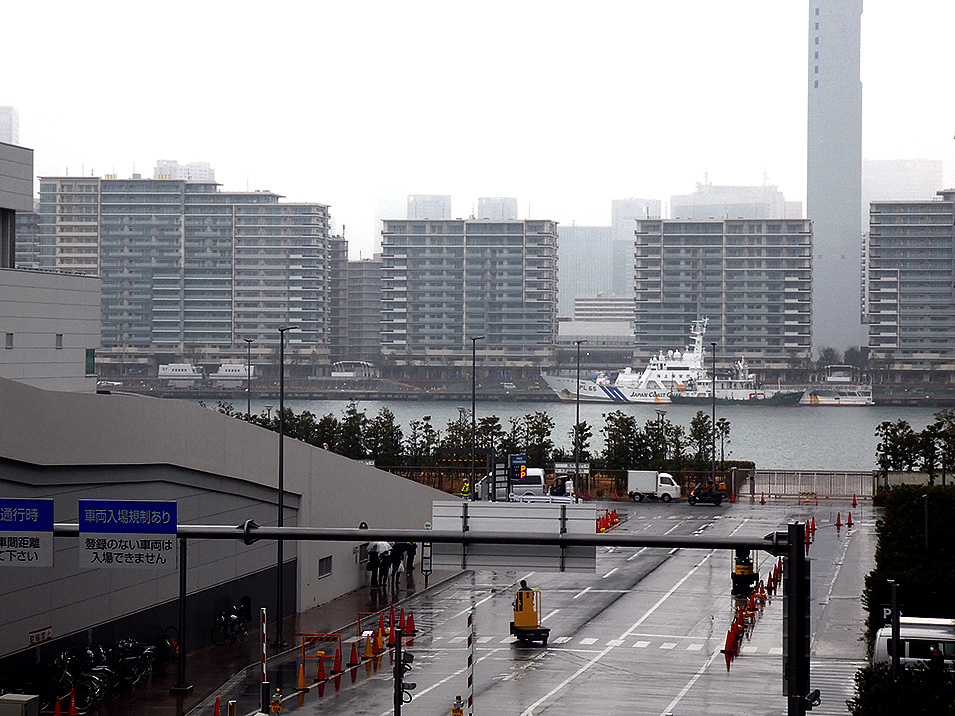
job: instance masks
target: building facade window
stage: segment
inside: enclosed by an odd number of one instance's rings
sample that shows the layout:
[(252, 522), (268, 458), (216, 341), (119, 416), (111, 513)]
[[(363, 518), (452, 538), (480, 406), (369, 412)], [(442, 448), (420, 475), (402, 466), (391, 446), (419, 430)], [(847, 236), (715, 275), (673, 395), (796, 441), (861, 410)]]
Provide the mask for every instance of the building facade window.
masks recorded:
[(327, 556), (319, 559), (319, 568), (318, 577), (321, 578), (331, 576), (332, 572), (332, 556)]

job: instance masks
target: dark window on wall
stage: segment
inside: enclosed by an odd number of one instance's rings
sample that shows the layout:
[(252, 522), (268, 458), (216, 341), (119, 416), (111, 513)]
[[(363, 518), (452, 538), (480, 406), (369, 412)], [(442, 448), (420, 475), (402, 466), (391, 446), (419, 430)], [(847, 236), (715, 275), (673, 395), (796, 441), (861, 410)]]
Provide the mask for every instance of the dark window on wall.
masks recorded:
[(55, 349), (63, 349), (63, 334), (55, 334)]
[(5, 348), (10, 349), (14, 347), (13, 341), (14, 335), (13, 333), (6, 333)]
[(319, 568), (318, 577), (321, 578), (329, 576), (332, 574), (332, 556), (328, 556), (320, 559), (319, 562)]

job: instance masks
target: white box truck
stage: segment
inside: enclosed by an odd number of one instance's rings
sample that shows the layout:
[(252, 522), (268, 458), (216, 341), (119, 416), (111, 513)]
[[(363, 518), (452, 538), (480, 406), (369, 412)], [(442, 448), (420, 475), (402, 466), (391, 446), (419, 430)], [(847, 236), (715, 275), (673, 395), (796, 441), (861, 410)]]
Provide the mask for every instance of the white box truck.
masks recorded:
[(627, 491), (630, 498), (635, 502), (639, 502), (645, 499), (658, 499), (664, 502), (669, 502), (680, 497), (680, 487), (669, 473), (648, 470), (628, 470), (627, 477)]

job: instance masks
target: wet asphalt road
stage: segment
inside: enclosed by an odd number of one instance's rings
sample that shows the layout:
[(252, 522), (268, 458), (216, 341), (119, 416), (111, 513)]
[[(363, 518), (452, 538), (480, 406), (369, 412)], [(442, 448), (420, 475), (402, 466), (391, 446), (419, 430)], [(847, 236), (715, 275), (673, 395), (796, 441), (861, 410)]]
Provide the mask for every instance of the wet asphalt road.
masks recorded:
[[(621, 549), (598, 549), (596, 574), (545, 573), (532, 571), (471, 572), (410, 602), (418, 633), (406, 648), (415, 654), (414, 668), (407, 679), (418, 684), (413, 701), (402, 706), (402, 714), (449, 715), (456, 694), (468, 698), (468, 613), (474, 610), (474, 714), (533, 716), (708, 714), (712, 716), (786, 714), (782, 680), (782, 594), (769, 598), (744, 641), (739, 656), (729, 663), (722, 652), (736, 604), (729, 591), (733, 557), (729, 550), (641, 548)], [(864, 660), (864, 644), (860, 639), (864, 617), (859, 601), (865, 574), (872, 568), (875, 513), (871, 507), (852, 508), (848, 502), (819, 505), (792, 502), (762, 505), (745, 501), (717, 508), (710, 505), (614, 503), (622, 520), (616, 530), (651, 535), (690, 535), (760, 537), (785, 526), (788, 521), (814, 519), (817, 528), (810, 554), (812, 583), (812, 687), (821, 689), (823, 702), (812, 714), (846, 714), (844, 700), (852, 695), (852, 676)], [(386, 654), (318, 687), (311, 682), (314, 666), (309, 665), (309, 692), (294, 695), (298, 662), (270, 663), (273, 682), (283, 685), (285, 713), (385, 716), (394, 712), (391, 655)], [(543, 624), (551, 629), (548, 646), (518, 646), (509, 634), (514, 590), (522, 577), (542, 593)], [(255, 703), (257, 686), (254, 676), (246, 677), (240, 703)], [(761, 552), (755, 556), (761, 577), (767, 577), (777, 559)], [(834, 528), (837, 510), (843, 522), (852, 509), (854, 527)], [(353, 635), (345, 635), (344, 653), (350, 653)]]

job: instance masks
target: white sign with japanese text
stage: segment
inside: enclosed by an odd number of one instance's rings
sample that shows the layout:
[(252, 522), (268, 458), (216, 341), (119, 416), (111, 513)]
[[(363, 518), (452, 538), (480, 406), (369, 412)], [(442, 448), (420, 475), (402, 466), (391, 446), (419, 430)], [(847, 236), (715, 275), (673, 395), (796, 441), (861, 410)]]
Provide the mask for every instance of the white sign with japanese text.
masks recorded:
[(175, 569), (176, 563), (177, 502), (90, 500), (79, 500), (79, 563), (81, 567), (94, 567), (136, 569)]
[(0, 498), (0, 567), (14, 566), (29, 567), (53, 567), (53, 499)]

